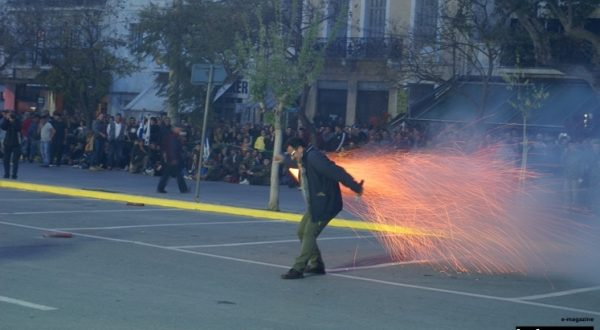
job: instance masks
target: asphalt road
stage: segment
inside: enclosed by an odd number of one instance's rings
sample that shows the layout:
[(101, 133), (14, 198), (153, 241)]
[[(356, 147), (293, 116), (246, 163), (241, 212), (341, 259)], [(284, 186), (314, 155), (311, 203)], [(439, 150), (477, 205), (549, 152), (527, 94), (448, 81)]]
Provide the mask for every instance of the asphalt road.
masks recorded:
[[(378, 241), (369, 232), (340, 228), (327, 228), (319, 239), (329, 274), (291, 281), (278, 278), (290, 266), (300, 247), (295, 236), (296, 224), (292, 222), (146, 206), (131, 206), (121, 202), (111, 202), (0, 188), (0, 329), (302, 329), (515, 329), (516, 325), (598, 326), (600, 315), (600, 281), (571, 278), (568, 274), (490, 275), (441, 272), (421, 260), (391, 261)], [(175, 193), (159, 196), (153, 192), (158, 179), (119, 172), (91, 172), (68, 168), (41, 169), (25, 165), (19, 179), (23, 181), (80, 188), (106, 190), (188, 200), (194, 196)], [(205, 185), (204, 201), (261, 209), (267, 188), (210, 183)], [(282, 209), (299, 212), (303, 208), (301, 197), (297, 191), (283, 187)], [(71, 232), (72, 238), (48, 237), (48, 233)], [(170, 182), (171, 191), (176, 191), (174, 182)]]

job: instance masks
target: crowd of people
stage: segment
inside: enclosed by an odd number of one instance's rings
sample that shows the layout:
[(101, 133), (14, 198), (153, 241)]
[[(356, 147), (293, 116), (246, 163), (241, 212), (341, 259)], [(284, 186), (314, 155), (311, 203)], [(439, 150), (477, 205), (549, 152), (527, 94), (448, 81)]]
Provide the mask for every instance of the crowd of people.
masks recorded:
[[(93, 171), (108, 170), (126, 170), (133, 173), (162, 177), (167, 166), (164, 158), (169, 149), (173, 126), (169, 117), (163, 114), (139, 120), (133, 117), (125, 118), (119, 114), (113, 115), (99, 114), (89, 128), (81, 118), (55, 113), (51, 115), (27, 114), (21, 117), (5, 111), (1, 120), (4, 145), (5, 178), (17, 178), (18, 161), (39, 162), (42, 168), (67, 165)], [(385, 127), (345, 126), (337, 122), (318, 121), (312, 139), (310, 129), (286, 127), (282, 134), (282, 141), (298, 137), (326, 152), (338, 152), (361, 147), (372, 148), (376, 147), (411, 152), (426, 149), (441, 148), (471, 151), (495, 145), (501, 157), (516, 164), (520, 161), (524, 145), (520, 130), (514, 129), (496, 128), (485, 133), (472, 129), (466, 124), (403, 122), (390, 129)], [(183, 177), (192, 180), (198, 177), (204, 180), (256, 185), (269, 185), (275, 136), (274, 127), (268, 124), (238, 124), (223, 122), (213, 125), (202, 148), (199, 130), (183, 120), (177, 127), (177, 136), (181, 144), (179, 169)], [(529, 166), (564, 178), (565, 200), (570, 208), (595, 208), (595, 201), (600, 200), (600, 142), (596, 139), (573, 139), (565, 133), (531, 131), (528, 142)], [(280, 181), (292, 187), (298, 184), (281, 168)], [(14, 168), (12, 174), (8, 166), (11, 162)], [(201, 169), (198, 161), (204, 159)]]

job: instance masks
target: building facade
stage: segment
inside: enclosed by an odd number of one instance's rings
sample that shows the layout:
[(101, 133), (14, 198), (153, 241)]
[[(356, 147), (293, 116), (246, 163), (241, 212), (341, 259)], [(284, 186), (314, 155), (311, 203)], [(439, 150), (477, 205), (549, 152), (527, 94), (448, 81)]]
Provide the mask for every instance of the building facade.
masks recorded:
[[(19, 28), (28, 30), (21, 33), (23, 48), (16, 58), (9, 58), (5, 45), (0, 45), (0, 93), (0, 108), (22, 112), (32, 111), (45, 112), (63, 111), (73, 106), (65, 103), (60, 93), (52, 93), (38, 78), (49, 70), (50, 66), (42, 55), (41, 47), (45, 47), (44, 52), (48, 53), (48, 44), (59, 38), (63, 37), (58, 29), (50, 30), (41, 23)], [(52, 15), (81, 15), (91, 9), (101, 11), (107, 8), (117, 8), (116, 13), (103, 16), (102, 33), (125, 40), (129, 43), (136, 42), (136, 38), (130, 34), (130, 28), (136, 21), (139, 10), (150, 3), (146, 0), (0, 0), (0, 6), (9, 17), (18, 17), (30, 15), (34, 22), (38, 16), (43, 18)], [(114, 76), (108, 93), (98, 105), (98, 109), (110, 113), (136, 112), (144, 110), (139, 106), (146, 106), (148, 111), (164, 111), (163, 99), (157, 96), (154, 87), (154, 75), (165, 70), (151, 60), (141, 61), (133, 56), (126, 46), (113, 50), (118, 56), (126, 58), (138, 67), (137, 71), (125, 77)], [(170, 2), (166, 1), (152, 1), (156, 4)], [(136, 99), (145, 101), (131, 104)]]
[[(334, 30), (335, 38), (327, 48), (325, 69), (311, 89), (307, 104), (308, 117), (330, 118), (346, 125), (366, 125), (406, 111), (407, 78), (401, 75), (403, 50), (407, 35), (414, 35), (425, 41), (436, 38), (440, 0), (303, 0), (319, 2), (330, 19), (321, 25), (323, 41)], [(156, 74), (167, 70), (149, 59), (140, 62), (124, 47), (117, 51), (120, 55), (128, 58), (138, 65), (139, 71), (125, 77), (114, 77), (109, 93), (102, 101), (101, 108), (110, 113), (130, 113), (167, 111), (164, 98), (157, 95), (154, 80)], [(3, 108), (24, 111), (34, 109), (50, 111), (61, 110), (66, 106), (59, 95), (52, 94), (34, 78), (47, 67), (32, 55), (28, 60), (7, 66), (0, 77)], [(141, 37), (130, 34), (131, 27), (136, 23), (137, 13), (151, 2), (147, 0), (0, 0), (0, 4), (18, 9), (23, 3), (38, 2), (59, 11), (67, 11), (112, 1), (120, 6), (119, 15), (107, 18), (111, 27), (110, 32), (120, 36), (131, 43), (138, 42)], [(168, 5), (172, 0), (154, 0), (153, 4)], [(334, 17), (344, 17), (337, 25)]]
[[(436, 38), (439, 12), (439, 0), (327, 0), (326, 6), (330, 19), (322, 28), (323, 37), (334, 34), (335, 38), (327, 50), (327, 63), (324, 70), (311, 90), (307, 110), (309, 117), (328, 118), (346, 125), (364, 125), (377, 124), (406, 110), (407, 80), (401, 71), (403, 51), (409, 35), (416, 35), (423, 40)], [(335, 17), (346, 17), (336, 26), (333, 22)], [(348, 11), (343, 13), (332, 12), (341, 8)], [(330, 32), (337, 27), (335, 33)]]

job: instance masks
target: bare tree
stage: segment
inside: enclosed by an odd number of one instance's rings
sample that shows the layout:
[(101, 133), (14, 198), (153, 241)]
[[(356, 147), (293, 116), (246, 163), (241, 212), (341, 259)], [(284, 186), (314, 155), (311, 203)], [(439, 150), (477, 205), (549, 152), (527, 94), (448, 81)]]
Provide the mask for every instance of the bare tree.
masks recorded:
[[(258, 39), (254, 39), (250, 33), (239, 41), (237, 57), (239, 61), (239, 69), (241, 73), (252, 81), (251, 88), (252, 97), (269, 116), (273, 122), (275, 135), (273, 160), (271, 169), (270, 192), (268, 206), (270, 210), (279, 210), (279, 163), (275, 161), (275, 156), (282, 150), (282, 116), (286, 108), (296, 104), (300, 95), (300, 99), (306, 96), (310, 87), (316, 80), (317, 75), (321, 72), (324, 62), (324, 54), (326, 47), (319, 47), (317, 42), (320, 32), (320, 24), (325, 21), (322, 10), (313, 7), (307, 8), (302, 6), (302, 1), (290, 1), (287, 6), (281, 6), (278, 0), (264, 4), (273, 6), (275, 15), (266, 21), (262, 10), (256, 11), (260, 21)], [(274, 104), (270, 109), (267, 105), (270, 99), (274, 100)]]

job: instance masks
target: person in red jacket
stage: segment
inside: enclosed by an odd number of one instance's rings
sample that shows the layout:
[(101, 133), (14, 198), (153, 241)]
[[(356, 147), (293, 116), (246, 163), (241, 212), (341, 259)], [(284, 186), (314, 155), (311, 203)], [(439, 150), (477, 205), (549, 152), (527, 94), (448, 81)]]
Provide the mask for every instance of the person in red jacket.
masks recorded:
[(170, 126), (168, 134), (165, 132), (164, 140), (163, 161), (164, 170), (163, 171), (157, 188), (157, 192), (162, 193), (166, 193), (165, 188), (168, 181), (169, 177), (176, 177), (179, 189), (181, 193), (187, 193), (188, 188), (183, 177), (182, 168), (183, 170), (183, 148), (180, 135), (181, 131), (180, 127), (176, 126)]

